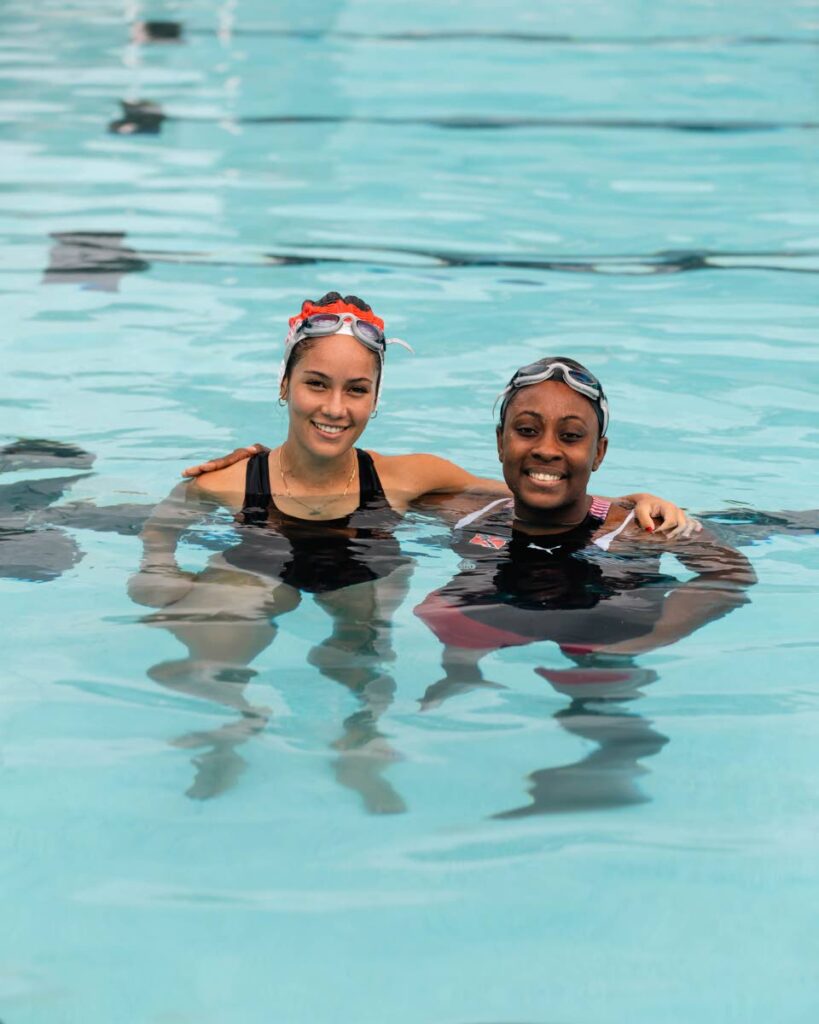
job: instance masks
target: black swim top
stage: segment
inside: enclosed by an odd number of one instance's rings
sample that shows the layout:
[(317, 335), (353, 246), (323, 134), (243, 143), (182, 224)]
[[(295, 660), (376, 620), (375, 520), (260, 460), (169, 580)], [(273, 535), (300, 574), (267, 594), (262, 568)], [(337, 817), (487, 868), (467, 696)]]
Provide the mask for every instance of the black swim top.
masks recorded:
[(658, 572), (659, 554), (651, 552), (608, 551), (612, 541), (629, 525), (633, 513), (615, 530), (600, 535), (610, 505), (596, 499), (582, 522), (561, 534), (533, 535), (514, 529), (513, 502), (502, 499), (457, 523), (451, 545), (462, 558), (459, 574), (414, 610), (444, 642), (457, 646), (489, 648), (549, 639), (564, 645), (611, 643), (644, 634), (659, 617), (666, 589), (677, 581)]
[[(242, 511), (242, 521), (246, 524), (254, 524), (267, 523), (271, 510), (286, 518), (300, 523), (306, 521), (280, 512), (274, 502), (271, 490), (269, 472), (269, 461), (267, 453), (260, 453), (247, 460), (245, 495)], [(367, 452), (361, 449), (355, 449), (357, 460), (357, 469), (360, 491), (359, 505), (355, 511), (347, 516), (332, 520), (318, 520), (319, 525), (338, 528), (342, 524), (348, 526), (357, 512), (376, 506), (389, 506), (372, 458)]]
[(394, 531), (401, 518), (389, 504), (371, 456), (365, 450), (355, 449), (360, 492), (358, 507), (349, 515), (330, 520), (301, 519), (283, 512), (276, 506), (271, 490), (267, 452), (254, 455), (248, 460), (244, 501), (240, 518), (241, 543), (224, 554), (225, 560), (236, 567), (274, 578), (305, 592), (320, 593), (382, 578), (411, 560), (402, 555)]

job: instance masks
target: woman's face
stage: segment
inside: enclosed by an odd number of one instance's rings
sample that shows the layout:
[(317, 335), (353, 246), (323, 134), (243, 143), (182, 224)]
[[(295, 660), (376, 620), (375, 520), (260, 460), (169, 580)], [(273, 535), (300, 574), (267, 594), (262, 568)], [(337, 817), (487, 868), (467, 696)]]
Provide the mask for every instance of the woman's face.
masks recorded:
[(607, 448), (607, 438), (599, 438), (599, 427), (592, 403), (561, 381), (549, 380), (521, 389), (508, 404), (502, 431), (498, 430), (498, 451), (507, 485), (515, 497), (516, 512), (522, 519), (559, 510), (562, 521), (573, 521), (584, 516), (589, 475), (601, 464)]
[(373, 411), (376, 393), (378, 357), (350, 335), (334, 335), (316, 339), (291, 368), (282, 388), (282, 395), (289, 401), (289, 437), (314, 456), (332, 458), (346, 453), (360, 437)]

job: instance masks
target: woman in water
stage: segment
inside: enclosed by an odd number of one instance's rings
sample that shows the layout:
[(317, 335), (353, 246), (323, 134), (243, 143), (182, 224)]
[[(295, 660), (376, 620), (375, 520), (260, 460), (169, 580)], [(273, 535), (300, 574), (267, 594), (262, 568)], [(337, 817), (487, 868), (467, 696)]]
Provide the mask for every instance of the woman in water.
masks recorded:
[[(405, 595), (410, 564), (392, 533), (401, 513), (423, 495), (445, 495), (471, 491), (507, 495), (502, 482), (480, 478), (435, 455), (385, 456), (354, 447), (378, 405), (387, 343), (383, 323), (361, 299), (329, 293), (291, 318), (280, 373), (280, 402), (288, 406), (288, 434), (279, 448), (256, 452), (249, 458), (221, 460), (222, 468), (199, 475), (193, 491), (238, 514), (240, 544), (212, 558), (207, 569), (198, 575), (182, 572), (176, 563), (175, 548), (186, 526), (184, 505), (193, 495), (177, 492), (159, 508), (142, 533), (144, 549), (141, 569), (131, 580), (129, 591), (134, 601), (164, 609), (149, 620), (171, 631), (190, 650), (188, 658), (155, 666), (149, 674), (164, 685), (216, 699), (240, 711), (241, 719), (224, 729), (181, 738), (180, 744), (212, 748), (196, 761), (198, 773), (190, 796), (212, 796), (230, 785), (243, 765), (234, 748), (266, 724), (268, 711), (248, 705), (241, 690), (254, 673), (248, 665), (273, 640), (278, 618), (298, 606), (302, 593), (310, 593), (333, 620), (333, 635), (313, 649), (309, 658), (322, 673), (346, 685), (359, 696), (363, 709), (345, 722), (345, 735), (337, 745), (348, 753), (336, 765), (341, 782), (359, 791), (370, 810), (401, 810), (401, 800), (380, 775), (391, 754), (377, 730), (377, 720), (390, 701), (394, 685), (383, 664), (390, 657), (389, 624), (392, 612)], [(686, 520), (680, 509), (649, 496), (636, 495), (635, 518), (650, 530), (654, 514), (666, 516), (656, 532), (684, 527)]]
[[(748, 601), (743, 591), (757, 579), (746, 557), (704, 531), (694, 539), (672, 540), (642, 530), (627, 507), (588, 494), (590, 475), (599, 468), (607, 452), (608, 403), (599, 380), (583, 366), (568, 357), (548, 357), (518, 370), (502, 394), (497, 435), (498, 454), (511, 497), (486, 501), (474, 496), (460, 499), (461, 515), (454, 523), (451, 545), (467, 561), (459, 574), (415, 609), (444, 644), (444, 678), (428, 689), (424, 702), (427, 707), (455, 691), (482, 684), (477, 662), (490, 650), (551, 639), (580, 667), (576, 670), (538, 670), (556, 685), (571, 686), (572, 679), (583, 686), (612, 681), (612, 673), (628, 686), (646, 674), (630, 664), (633, 655), (672, 643)], [(683, 583), (659, 570), (662, 553), (673, 553), (695, 577)]]

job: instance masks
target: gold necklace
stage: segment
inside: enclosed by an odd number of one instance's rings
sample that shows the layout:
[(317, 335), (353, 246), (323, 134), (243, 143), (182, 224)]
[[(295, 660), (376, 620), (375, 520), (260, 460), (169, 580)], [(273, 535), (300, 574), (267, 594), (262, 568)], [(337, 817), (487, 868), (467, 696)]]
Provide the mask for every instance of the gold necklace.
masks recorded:
[(309, 504), (301, 498), (292, 494), (289, 489), (286, 479), (286, 475), (291, 474), (290, 471), (285, 471), (282, 463), (281, 446), (278, 451), (278, 466), (286, 496), (291, 500), (298, 503), (307, 510), (311, 516), (317, 516), (321, 514), (327, 506), (344, 498), (347, 494), (356, 472), (358, 460), (354, 457), (353, 467), (344, 489), (341, 495), (333, 496), (328, 498), (317, 507)]

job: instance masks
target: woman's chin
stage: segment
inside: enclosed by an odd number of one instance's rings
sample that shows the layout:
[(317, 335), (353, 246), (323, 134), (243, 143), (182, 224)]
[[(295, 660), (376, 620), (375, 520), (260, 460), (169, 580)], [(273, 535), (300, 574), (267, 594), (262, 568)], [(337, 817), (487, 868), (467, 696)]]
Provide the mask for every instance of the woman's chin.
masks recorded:
[(562, 521), (577, 519), (577, 511), (574, 507), (578, 501), (577, 495), (568, 495), (564, 489), (555, 489), (547, 492), (539, 487), (536, 491), (530, 487), (522, 491), (517, 492), (515, 498), (515, 509), (517, 517), (523, 519), (549, 518)]

